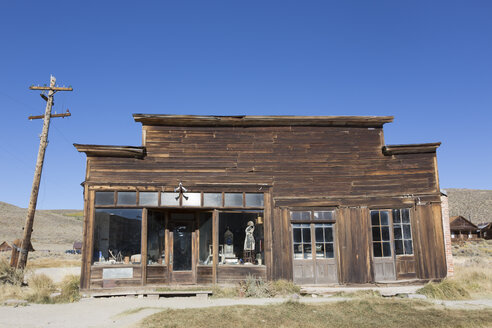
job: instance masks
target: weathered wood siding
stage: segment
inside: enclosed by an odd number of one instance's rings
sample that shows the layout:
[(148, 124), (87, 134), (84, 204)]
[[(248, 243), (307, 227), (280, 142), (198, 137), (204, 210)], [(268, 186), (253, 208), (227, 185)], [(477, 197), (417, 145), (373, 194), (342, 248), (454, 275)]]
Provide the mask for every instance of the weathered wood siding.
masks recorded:
[(342, 283), (365, 283), (374, 281), (373, 277), (373, 273), (371, 265), (371, 246), (369, 240), (370, 233), (369, 212), (367, 208), (340, 208), (337, 223), (337, 233), (338, 255), (340, 274), (339, 281)]
[(444, 239), (441, 216), (441, 209), (440, 204), (416, 205), (415, 212), (415, 220), (411, 223), (415, 223), (412, 228), (414, 242), (415, 254), (417, 265), (417, 276), (422, 279), (442, 278), (446, 276), (447, 270), (444, 247)]
[(437, 192), (433, 153), (385, 156), (382, 152), (382, 128), (334, 127), (195, 127), (144, 126), (147, 156), (143, 159), (96, 157), (91, 158), (87, 182), (107, 183), (142, 184), (150, 183), (175, 185), (178, 179), (186, 185), (214, 183), (274, 183), (273, 197), (306, 196), (336, 196), (410, 194)]
[[(173, 189), (180, 180), (191, 192), (216, 188), (223, 191), (232, 185), (268, 184), (265, 196), (265, 268), (251, 268), (256, 274), (269, 279), (292, 279), (292, 234), (287, 210), (298, 206), (338, 206), (336, 239), (339, 283), (364, 283), (374, 281), (371, 257), (369, 207), (389, 208), (405, 205), (414, 206), (414, 196), (418, 195), (425, 201), (439, 200), (439, 189), (435, 152), (384, 155), (382, 149), (384, 144), (382, 128), (320, 126), (192, 127), (151, 126), (143, 125), (143, 146), (147, 147), (144, 159), (89, 156), (87, 161), (86, 192), (100, 186), (115, 188), (119, 186), (152, 187)], [(418, 206), (412, 224), (416, 261), (401, 258), (396, 264), (398, 277), (441, 278), (446, 275), (439, 204), (429, 206)], [(237, 267), (220, 267), (211, 269), (198, 267), (195, 279), (197, 283), (228, 282), (243, 278), (248, 270)], [(85, 229), (87, 248), (83, 253), (85, 268), (82, 286), (88, 286), (90, 275), (91, 223), (87, 220), (94, 210), (90, 206), (86, 211)], [(90, 286), (103, 282), (91, 280)], [(148, 283), (157, 278), (146, 277)]]

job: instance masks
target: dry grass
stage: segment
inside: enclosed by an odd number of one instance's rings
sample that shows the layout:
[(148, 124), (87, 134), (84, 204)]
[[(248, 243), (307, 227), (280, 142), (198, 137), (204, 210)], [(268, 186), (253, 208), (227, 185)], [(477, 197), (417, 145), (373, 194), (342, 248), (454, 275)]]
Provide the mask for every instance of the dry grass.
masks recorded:
[(428, 297), (438, 299), (459, 299), (482, 298), (492, 298), (492, 240), (477, 242), (468, 242), (461, 245), (453, 245), (454, 263), (454, 276), (446, 279), (439, 283), (429, 283), (418, 292)]
[(31, 259), (28, 261), (27, 266), (28, 269), (46, 268), (59, 267), (81, 267), (81, 255), (72, 255), (74, 258), (75, 256), (78, 258), (73, 259), (50, 257)]
[(217, 307), (211, 308), (179, 310), (166, 310), (148, 317), (140, 323), (140, 327), (201, 327), (205, 328), (254, 327), (351, 327), (413, 327), (489, 327), (492, 320), (492, 310), (452, 310), (421, 301), (396, 299), (390, 300), (379, 298), (366, 299), (315, 305), (311, 305), (295, 302), (288, 302), (278, 305), (254, 306)]

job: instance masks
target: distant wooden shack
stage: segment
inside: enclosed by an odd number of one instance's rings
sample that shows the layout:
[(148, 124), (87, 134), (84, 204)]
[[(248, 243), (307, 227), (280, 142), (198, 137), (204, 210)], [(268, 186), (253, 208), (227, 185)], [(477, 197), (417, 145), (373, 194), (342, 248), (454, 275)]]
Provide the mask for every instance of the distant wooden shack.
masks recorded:
[(7, 242), (5, 241), (0, 244), (0, 252), (2, 252), (11, 251), (12, 249), (11, 245)]
[(474, 224), (462, 216), (455, 216), (450, 218), (450, 223), (451, 237), (452, 241), (457, 241), (476, 240), (479, 236), (479, 228)]
[(436, 151), (440, 143), (401, 145), (384, 145), (383, 124), (392, 122), (393, 117), (305, 116), (202, 116), (134, 114), (135, 121), (142, 124), (142, 146), (121, 146), (74, 144), (77, 150), (87, 155), (87, 166), (84, 186), (84, 233), (82, 259), (81, 289), (94, 289), (143, 286), (225, 284), (238, 282), (251, 275), (268, 280), (286, 279), (301, 284), (360, 284), (384, 281), (443, 278), (447, 273)]
[(479, 234), (481, 238), (489, 240), (492, 239), (492, 222), (487, 222), (489, 223), (479, 224), (478, 226), (479, 230)]
[(77, 252), (81, 252), (82, 248), (82, 242), (80, 241), (75, 241), (73, 244), (73, 250)]

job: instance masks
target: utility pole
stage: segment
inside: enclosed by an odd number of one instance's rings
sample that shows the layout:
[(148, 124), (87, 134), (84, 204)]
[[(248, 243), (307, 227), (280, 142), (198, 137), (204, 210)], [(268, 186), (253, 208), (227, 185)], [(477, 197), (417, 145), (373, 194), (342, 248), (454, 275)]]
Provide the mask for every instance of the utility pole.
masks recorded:
[(30, 116), (29, 119), (44, 119), (42, 133), (40, 137), (40, 144), (36, 164), (28, 211), (24, 229), (24, 234), (20, 250), (20, 258), (17, 264), (17, 269), (24, 269), (26, 265), (29, 250), (31, 242), (31, 236), (32, 232), (40, 182), (45, 153), (48, 141), (47, 139), (49, 130), (50, 120), (51, 117), (62, 117), (71, 116), (70, 112), (51, 115), (54, 94), (59, 91), (74, 91), (71, 87), (55, 87), (56, 79), (53, 75), (50, 78), (50, 86), (31, 86), (30, 90), (37, 90), (48, 91), (48, 96), (46, 97), (42, 92), (41, 97), (47, 101), (44, 115), (36, 116)]

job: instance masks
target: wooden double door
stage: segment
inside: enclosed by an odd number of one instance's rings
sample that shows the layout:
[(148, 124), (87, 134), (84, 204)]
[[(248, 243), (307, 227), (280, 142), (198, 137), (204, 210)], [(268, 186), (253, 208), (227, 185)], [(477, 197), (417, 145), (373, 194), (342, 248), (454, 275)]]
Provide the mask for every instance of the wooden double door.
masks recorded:
[(294, 282), (300, 284), (330, 284), (338, 282), (336, 254), (335, 223), (292, 223), (293, 249), (293, 274)]

